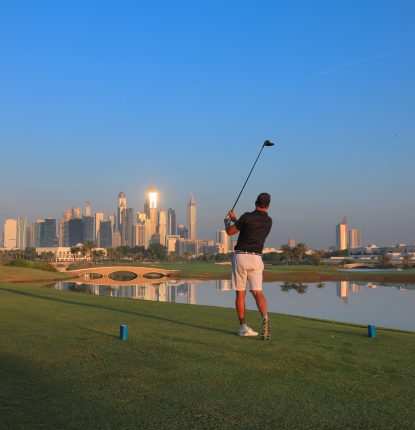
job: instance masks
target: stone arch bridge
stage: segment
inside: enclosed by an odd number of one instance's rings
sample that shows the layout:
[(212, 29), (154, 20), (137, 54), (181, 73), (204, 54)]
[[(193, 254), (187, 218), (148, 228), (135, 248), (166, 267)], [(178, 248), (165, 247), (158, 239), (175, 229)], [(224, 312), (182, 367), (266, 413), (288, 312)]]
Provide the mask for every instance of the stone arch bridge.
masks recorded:
[[(110, 267), (92, 267), (64, 272), (68, 274), (74, 275), (73, 281), (79, 281), (81, 280), (89, 284), (103, 284), (111, 286), (138, 284), (150, 284), (165, 281), (175, 273), (178, 272), (174, 270), (167, 270), (154, 267), (119, 266), (114, 266)], [(128, 280), (118, 280), (113, 278), (117, 272), (126, 272), (130, 275)]]

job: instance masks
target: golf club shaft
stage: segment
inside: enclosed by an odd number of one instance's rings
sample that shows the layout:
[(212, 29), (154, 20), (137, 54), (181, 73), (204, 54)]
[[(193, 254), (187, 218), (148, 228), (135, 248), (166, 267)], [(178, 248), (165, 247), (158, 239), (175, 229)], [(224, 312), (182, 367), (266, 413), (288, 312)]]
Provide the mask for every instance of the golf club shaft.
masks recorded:
[(263, 150), (265, 145), (263, 145), (252, 167), (247, 177), (239, 194), (231, 210), (232, 211), (233, 211), (243, 191), (256, 164)]

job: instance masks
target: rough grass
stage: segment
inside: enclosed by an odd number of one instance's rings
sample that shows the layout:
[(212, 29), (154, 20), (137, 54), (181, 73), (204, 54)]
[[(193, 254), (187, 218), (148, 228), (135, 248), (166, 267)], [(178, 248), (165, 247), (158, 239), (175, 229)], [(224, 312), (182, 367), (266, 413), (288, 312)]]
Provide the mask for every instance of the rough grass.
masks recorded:
[[(415, 395), (415, 335), (379, 329), (376, 341), (366, 337), (366, 328), (272, 314), (273, 337), (269, 343), (235, 336), (237, 326), (234, 311), (221, 308), (115, 299), (57, 291), (42, 287), (8, 285), (3, 282), (0, 287), (0, 428), (11, 429), (224, 429), (412, 429), (415, 422), (413, 403)], [(117, 339), (119, 326), (125, 322), (130, 330), (128, 342)], [(258, 329), (259, 319), (256, 313), (248, 312), (248, 323)]]

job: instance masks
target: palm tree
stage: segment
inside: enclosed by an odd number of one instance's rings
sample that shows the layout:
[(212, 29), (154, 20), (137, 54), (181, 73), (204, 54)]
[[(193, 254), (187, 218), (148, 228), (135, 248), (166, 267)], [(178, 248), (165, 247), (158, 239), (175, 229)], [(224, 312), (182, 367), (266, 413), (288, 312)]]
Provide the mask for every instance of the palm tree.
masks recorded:
[(296, 247), (297, 249), (298, 259), (300, 263), (301, 263), (305, 255), (305, 253), (307, 249), (305, 244), (303, 243), (298, 243)]
[(76, 260), (79, 253), (81, 249), (80, 247), (76, 246), (72, 246), (70, 249), (70, 251), (74, 259), (75, 260)]
[(282, 253), (285, 261), (288, 262), (289, 262), (292, 255), (292, 248), (287, 244), (283, 244), (281, 247)]
[(315, 263), (316, 262), (320, 267), (321, 263), (322, 257), (324, 255), (324, 251), (320, 250), (316, 250), (313, 255)]

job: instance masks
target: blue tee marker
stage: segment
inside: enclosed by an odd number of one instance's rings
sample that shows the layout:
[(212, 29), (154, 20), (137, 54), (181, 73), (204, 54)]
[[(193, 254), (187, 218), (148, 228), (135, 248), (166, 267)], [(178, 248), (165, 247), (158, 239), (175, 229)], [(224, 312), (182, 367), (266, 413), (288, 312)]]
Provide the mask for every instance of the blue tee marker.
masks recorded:
[(120, 334), (119, 338), (122, 340), (127, 340), (128, 338), (128, 329), (127, 325), (120, 325)]
[(376, 329), (374, 325), (368, 325), (368, 337), (372, 338), (376, 338)]

